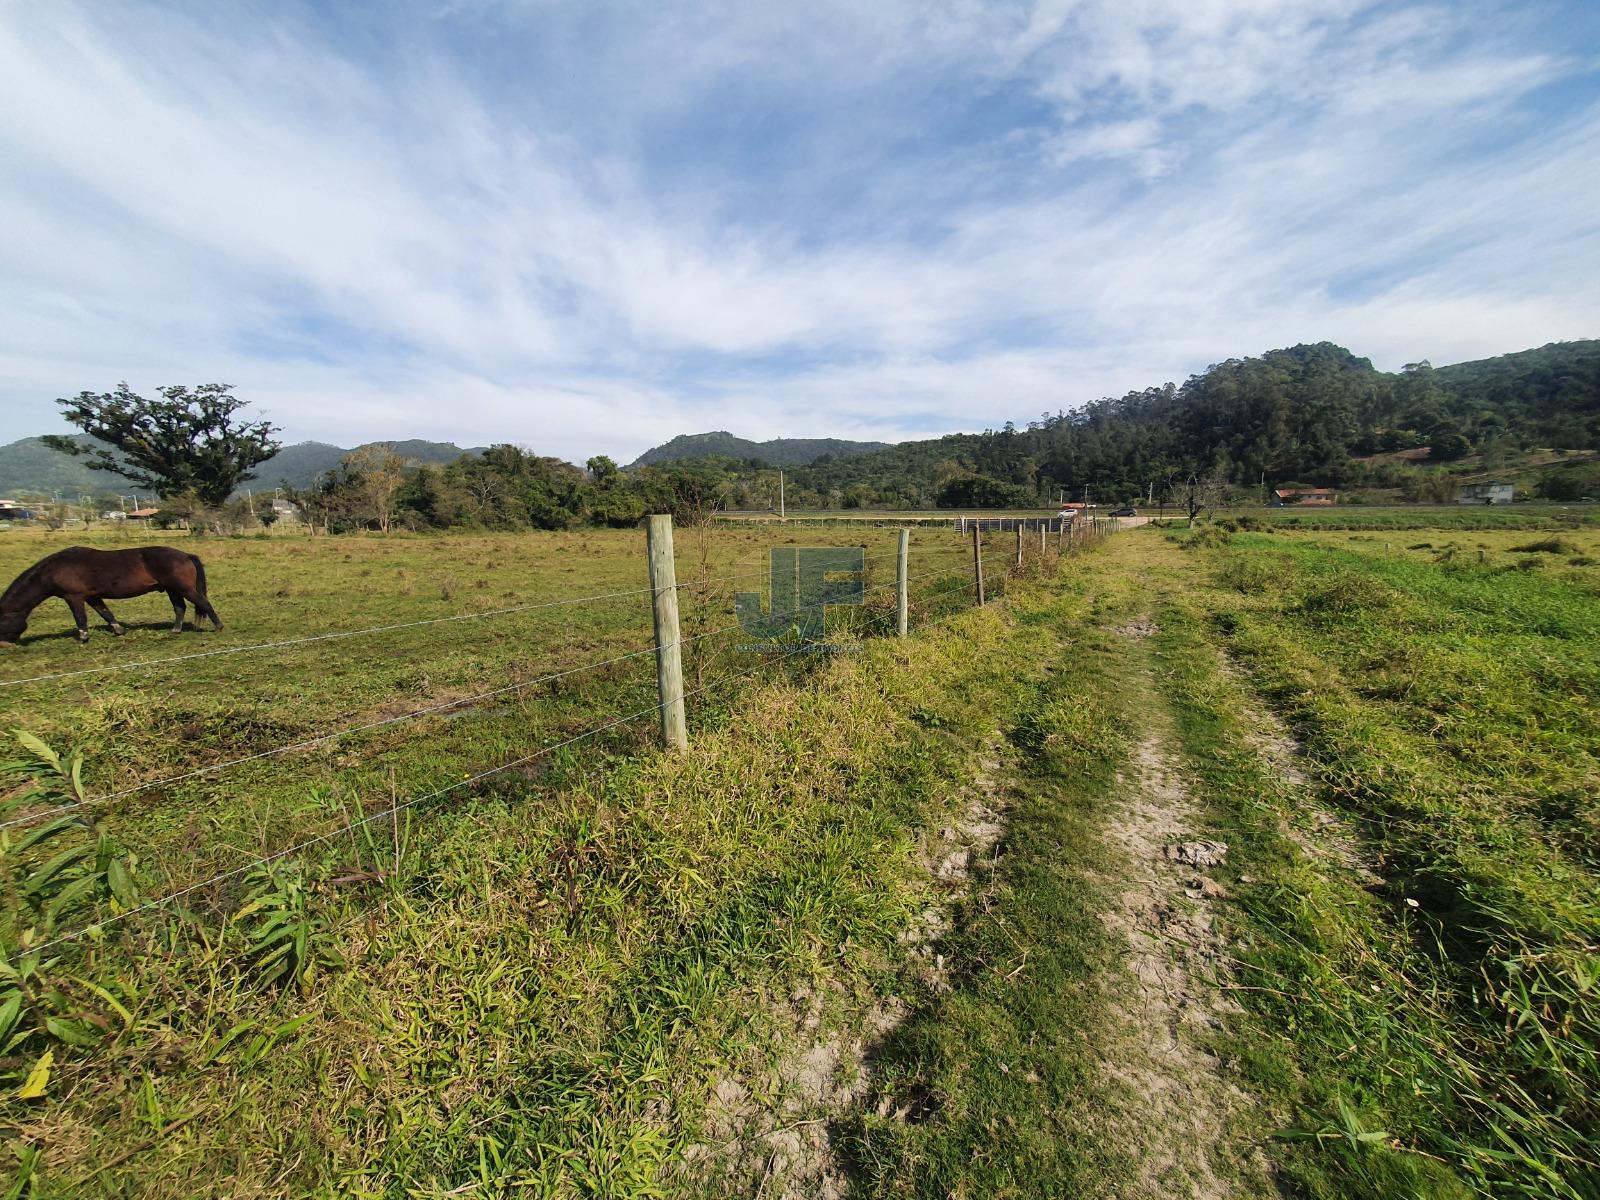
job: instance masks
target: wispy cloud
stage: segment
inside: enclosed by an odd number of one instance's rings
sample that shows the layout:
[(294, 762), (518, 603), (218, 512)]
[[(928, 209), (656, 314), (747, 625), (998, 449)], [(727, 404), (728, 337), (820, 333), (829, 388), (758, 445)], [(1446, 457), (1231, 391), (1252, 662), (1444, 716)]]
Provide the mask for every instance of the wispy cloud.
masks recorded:
[(1600, 181), (1593, 18), (1585, 9), (1221, 0), (1009, 4), (612, 5), (556, 2), (399, 7), (377, 18), (274, 5), (179, 15), (163, 8), (54, 5), (0, 9), (0, 398), (0, 436), (54, 429), (52, 398), (82, 389), (223, 378), (267, 406), (292, 437), (510, 439), (569, 456), (632, 453), (676, 431), (726, 426), (754, 436), (849, 432), (886, 438), (995, 424), (1198, 370), (1214, 360), (1305, 339), (1335, 338), (1389, 366), (1423, 356), (1443, 361), (1600, 332), (1600, 228), (1589, 201)]

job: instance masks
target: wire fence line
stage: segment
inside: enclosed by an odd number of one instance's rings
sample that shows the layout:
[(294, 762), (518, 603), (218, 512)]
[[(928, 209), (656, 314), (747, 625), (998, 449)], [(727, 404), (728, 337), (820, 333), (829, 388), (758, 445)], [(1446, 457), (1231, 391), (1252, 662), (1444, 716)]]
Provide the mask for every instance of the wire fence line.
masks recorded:
[[(771, 664), (814, 649), (816, 643), (802, 639), (796, 643), (772, 642), (780, 654), (765, 654), (747, 668), (686, 690), (679, 682), (677, 694), (669, 697), (666, 686), (652, 704), (519, 756), (317, 834), (309, 836), (151, 900), (23, 949), (35, 954), (80, 938), (91, 929), (102, 929), (171, 904), (187, 896), (329, 842), (569, 747), (662, 711), (670, 705), (747, 677)], [(178, 783), (444, 711), (463, 708), (561, 679), (666, 651), (744, 628), (742, 621), (555, 672), (318, 735), (26, 815), (0, 823), (0, 831), (153, 789)], [(634, 596), (655, 596), (665, 590), (649, 587), (517, 606), (488, 613), (465, 614), (312, 636), (142, 662), (40, 676), (35, 679), (58, 678), (282, 646), (300, 645), (369, 633)], [(957, 560), (947, 566), (860, 590), (862, 597), (938, 577), (966, 574)], [(916, 601), (927, 604), (971, 587), (972, 579), (963, 578)], [(687, 580), (672, 587), (679, 592), (752, 577), (734, 575), (708, 581)], [(825, 598), (787, 611), (798, 613), (839, 603)], [(953, 613), (918, 624), (926, 628), (960, 614)], [(867, 557), (862, 563), (898, 557), (898, 552)]]
[[(101, 930), (121, 924), (134, 917), (164, 907), (187, 896), (365, 828), (489, 778), (523, 766), (592, 737), (657, 713), (661, 704), (654, 704), (495, 766), (346, 823), (334, 829), (299, 840), (290, 845), (128, 909), (26, 948), (26, 952), (40, 955), (53, 947), (78, 940), (91, 930)], [(769, 665), (769, 658), (746, 669), (682, 692), (674, 699), (685, 699), (741, 679)], [(780, 661), (808, 648), (802, 643), (776, 658)]]
[[(470, 696), (452, 698), (399, 714), (322, 733), (265, 750), (239, 756), (87, 798), (82, 804), (75, 802), (14, 817), (0, 823), (0, 831), (33, 824), (89, 806), (95, 806), (162, 787), (171, 786), (231, 768), (311, 748), (360, 733), (391, 727), (437, 713), (475, 707), (486, 701), (519, 692), (574, 675), (597, 670), (658, 652), (653, 644), (634, 651), (480, 692)], [(684, 646), (743, 628), (739, 622), (679, 638), (675, 645)], [(907, 584), (950, 573), (947, 569), (909, 577)], [(833, 601), (824, 601), (791, 609), (796, 613), (830, 605)], [(898, 582), (864, 589), (863, 595), (899, 586)]]
[[(647, 587), (534, 602), (478, 612), (462, 613), (348, 630), (338, 630), (300, 637), (274, 640), (121, 663), (114, 663), (0, 681), (0, 689), (118, 671), (160, 667), (171, 664), (273, 649), (281, 649), (375, 634), (521, 613), (654, 594), (656, 589)], [(753, 572), (705, 580), (689, 579), (674, 585), (679, 592), (709, 588), (721, 584), (768, 577), (768, 571)], [(865, 557), (863, 562), (874, 562), (896, 557), (893, 553)]]
[(627, 597), (652, 594), (653, 588), (643, 588), (586, 596), (565, 598), (472, 613), (464, 613), (352, 630), (332, 631), (320, 634), (216, 649), (188, 654), (141, 660), (129, 663), (113, 663), (70, 671), (45, 674), (15, 680), (0, 680), (0, 687), (11, 687), (40, 682), (122, 670), (130, 670), (269, 649), (278, 649), (406, 629), (487, 618), (542, 609), (561, 607)]

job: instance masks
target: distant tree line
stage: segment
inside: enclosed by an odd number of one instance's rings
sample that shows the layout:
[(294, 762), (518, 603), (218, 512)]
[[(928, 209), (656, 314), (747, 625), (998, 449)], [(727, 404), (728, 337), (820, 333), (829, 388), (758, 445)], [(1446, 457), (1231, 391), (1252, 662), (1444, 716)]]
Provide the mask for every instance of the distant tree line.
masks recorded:
[[(1470, 454), (1477, 470), (1500, 470), (1533, 446), (1585, 451), (1600, 448), (1600, 341), (1582, 341), (1437, 370), (1424, 361), (1387, 374), (1332, 343), (1303, 345), (1215, 365), (1179, 386), (1169, 384), (1091, 403), (1082, 409), (1043, 415), (1025, 427), (905, 443), (886, 450), (798, 467), (788, 475), (793, 504), (963, 507), (1053, 501), (1061, 496), (1121, 502), (1152, 496), (1175, 500), (1192, 479), (1214, 479), (1236, 494), (1260, 495), (1264, 487), (1295, 485), (1397, 489), (1407, 500), (1453, 499), (1456, 483), (1447, 468)], [(1536, 486), (1553, 499), (1595, 490), (1592, 467), (1547, 470)]]
[[(1197, 496), (1259, 495), (1265, 487), (1300, 485), (1391, 489), (1410, 500), (1453, 500), (1457, 481), (1449, 466), (1471, 455), (1477, 471), (1497, 471), (1530, 448), (1600, 449), (1600, 341), (1585, 340), (1439, 369), (1421, 361), (1389, 374), (1331, 342), (1300, 346), (1218, 364), (1181, 384), (1149, 388), (985, 433), (903, 443), (870, 453), (823, 457), (783, 473), (785, 500), (790, 508), (988, 508), (1053, 504), (1061, 496), (1107, 502), (1154, 499), (1184, 508)], [(710, 456), (624, 469), (602, 455), (583, 467), (504, 443), (442, 465), (415, 465), (386, 445), (366, 446), (304, 488), (283, 488), (313, 530), (630, 527), (651, 511), (696, 524), (719, 510), (767, 510), (779, 507), (779, 470), (757, 459)], [(65, 416), (109, 451), (57, 436), (47, 442), (156, 491), (166, 512), (191, 523), (244, 522), (236, 492), (278, 449), (271, 424), (237, 417), (242, 402), (223, 384), (164, 388), (153, 402), (123, 386), (114, 392), (59, 401)], [(1536, 491), (1552, 500), (1576, 499), (1600, 490), (1595, 464), (1552, 465), (1537, 479)]]
[(284, 490), (314, 531), (336, 533), (362, 529), (563, 529), (586, 525), (631, 527), (650, 512), (670, 512), (683, 523), (701, 523), (726, 506), (735, 489), (731, 475), (715, 463), (695, 461), (623, 471), (607, 456), (590, 458), (586, 469), (506, 443), (443, 465), (412, 465), (378, 445), (347, 456), (340, 469), (320, 475), (308, 488)]

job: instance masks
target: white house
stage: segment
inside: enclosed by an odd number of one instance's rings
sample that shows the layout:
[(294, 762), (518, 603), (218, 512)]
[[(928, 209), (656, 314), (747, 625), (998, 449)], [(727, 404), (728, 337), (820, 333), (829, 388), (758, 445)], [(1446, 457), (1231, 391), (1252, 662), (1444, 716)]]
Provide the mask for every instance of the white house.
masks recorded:
[(1514, 484), (1498, 481), (1491, 482), (1465, 485), (1459, 489), (1457, 500), (1460, 505), (1510, 505), (1514, 498)]

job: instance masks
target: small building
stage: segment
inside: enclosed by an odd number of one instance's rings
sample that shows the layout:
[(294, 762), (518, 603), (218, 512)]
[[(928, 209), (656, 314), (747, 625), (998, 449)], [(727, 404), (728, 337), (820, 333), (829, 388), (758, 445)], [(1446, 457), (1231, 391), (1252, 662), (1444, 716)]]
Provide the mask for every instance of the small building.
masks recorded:
[(1289, 506), (1333, 506), (1336, 502), (1337, 493), (1334, 489), (1318, 488), (1309, 489), (1277, 489), (1272, 492), (1270, 500), (1271, 505), (1276, 507)]
[(0, 521), (27, 521), (34, 520), (38, 515), (36, 510), (14, 500), (0, 500)]
[(131, 520), (148, 520), (155, 517), (161, 510), (155, 507), (145, 507), (132, 510), (126, 513), (126, 519)]
[(1457, 502), (1462, 505), (1510, 505), (1514, 499), (1514, 485), (1503, 480), (1463, 485), (1458, 491)]

